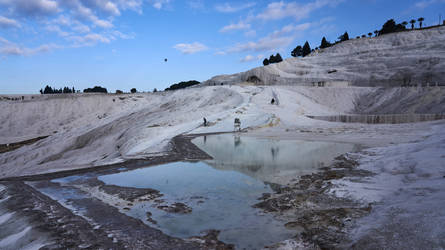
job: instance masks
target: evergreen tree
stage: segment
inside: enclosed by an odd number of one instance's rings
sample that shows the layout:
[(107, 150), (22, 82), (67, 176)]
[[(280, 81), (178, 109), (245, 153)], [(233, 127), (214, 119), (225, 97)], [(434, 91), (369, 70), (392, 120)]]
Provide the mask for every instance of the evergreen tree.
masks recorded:
[(270, 64), (275, 63), (276, 63), (276, 59), (274, 55), (272, 54), (269, 58), (269, 62)]
[(311, 49), (308, 41), (307, 40), (303, 47), (302, 52), (302, 56), (304, 57), (310, 54), (311, 53)]
[(43, 93), (46, 94), (53, 94), (53, 89), (47, 85), (46, 86), (44, 89)]
[(372, 37), (372, 33), (371, 32), (367, 34), (369, 35), (367, 36)]
[(323, 37), (321, 43), (320, 47), (321, 49), (326, 48), (331, 46), (331, 44), (327, 41), (325, 37)]
[(136, 93), (137, 92), (136, 88), (133, 88), (129, 91), (132, 93)]
[(269, 65), (269, 61), (266, 57), (263, 61), (263, 65), (265, 66)]
[(375, 30), (374, 33), (376, 37), (378, 36), (379, 32), (378, 30)]
[(291, 55), (291, 56), (295, 57), (299, 57), (303, 55), (302, 47), (299, 44), (297, 47), (292, 50)]
[(344, 33), (344, 34), (337, 38), (341, 41), (339, 42), (343, 42), (349, 40), (349, 36), (347, 32)]
[(284, 61), (283, 60), (280, 54), (278, 52), (275, 57), (275, 61), (276, 63), (280, 62)]

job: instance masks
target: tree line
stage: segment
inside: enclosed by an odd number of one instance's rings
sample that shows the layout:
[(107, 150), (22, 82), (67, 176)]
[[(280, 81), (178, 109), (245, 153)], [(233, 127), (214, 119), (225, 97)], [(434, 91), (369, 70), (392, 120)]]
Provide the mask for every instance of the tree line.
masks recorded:
[(72, 93), (76, 93), (76, 91), (74, 87), (70, 88), (71, 87), (65, 87), (57, 89), (58, 88), (53, 88), (48, 85), (45, 85), (47, 86), (43, 89), (40, 89), (40, 93), (43, 94), (51, 94)]
[[(45, 89), (40, 89), (40, 93), (43, 94), (57, 94), (76, 93), (80, 93), (80, 90), (76, 90), (73, 86), (72, 88), (67, 87), (59, 88), (59, 89), (46, 85)], [(183, 81), (171, 85), (167, 88), (164, 90), (167, 91), (181, 89), (200, 84), (200, 82), (195, 80), (192, 80), (188, 81)], [(107, 89), (103, 87), (99, 86), (96, 86), (92, 88), (83, 89), (83, 93), (108, 93)], [(136, 93), (138, 92), (136, 88), (131, 88), (129, 93)], [(122, 94), (125, 93), (121, 90), (116, 90), (115, 94)], [(157, 88), (154, 88), (152, 92), (154, 93), (158, 92)], [(282, 61), (282, 57), (278, 55), (279, 59)]]
[(266, 57), (263, 61), (263, 65), (266, 65), (264, 66), (275, 63), (279, 63), (279, 62), (283, 61), (283, 60), (280, 54), (278, 53), (275, 55), (271, 55), (268, 60)]
[[(80, 93), (80, 90), (76, 90), (73, 86), (72, 88), (68, 87), (59, 88), (59, 89), (51, 87), (52, 86), (47, 85), (46, 86), (44, 89), (40, 89), (39, 93), (40, 92), (42, 94), (65, 94), (76, 93)], [(86, 93), (108, 93), (106, 88), (104, 88), (100, 86), (94, 86), (96, 87), (84, 89), (83, 92)]]
[(189, 81), (182, 81), (178, 83), (173, 84), (169, 87), (164, 90), (166, 91), (175, 90), (185, 88), (199, 84), (200, 84), (200, 82), (195, 80), (191, 80)]

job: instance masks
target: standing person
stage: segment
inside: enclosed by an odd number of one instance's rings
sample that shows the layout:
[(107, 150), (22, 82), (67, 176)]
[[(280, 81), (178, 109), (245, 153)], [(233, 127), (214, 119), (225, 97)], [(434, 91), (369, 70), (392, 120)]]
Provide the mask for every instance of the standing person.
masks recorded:
[(203, 121), (204, 126), (207, 126), (207, 121), (205, 117), (204, 116)]

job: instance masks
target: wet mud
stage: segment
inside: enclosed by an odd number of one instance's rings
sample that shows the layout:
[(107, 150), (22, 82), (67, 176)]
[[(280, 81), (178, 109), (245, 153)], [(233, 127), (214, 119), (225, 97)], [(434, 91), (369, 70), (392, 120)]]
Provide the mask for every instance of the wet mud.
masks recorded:
[[(286, 228), (295, 229), (296, 234), (294, 240), (301, 243), (306, 247), (312, 249), (341, 249), (348, 248), (349, 241), (347, 233), (348, 226), (351, 226), (355, 219), (362, 217), (370, 213), (372, 208), (369, 204), (361, 204), (345, 198), (340, 198), (332, 195), (327, 192), (332, 186), (331, 181), (345, 177), (369, 176), (373, 173), (366, 171), (357, 169), (358, 163), (354, 160), (343, 155), (335, 159), (331, 167), (325, 167), (323, 171), (309, 175), (303, 176), (289, 185), (283, 188), (278, 188), (274, 194), (263, 194), (262, 201), (254, 206), (260, 208), (269, 213), (273, 213), (279, 216), (295, 216), (293, 221), (286, 223)], [(280, 243), (270, 248), (278, 248), (282, 245)]]
[(31, 139), (19, 142), (12, 143), (6, 144), (0, 144), (0, 154), (3, 153), (15, 150), (23, 146), (32, 144), (43, 139), (47, 138), (49, 136), (40, 136), (42, 137), (38, 137)]

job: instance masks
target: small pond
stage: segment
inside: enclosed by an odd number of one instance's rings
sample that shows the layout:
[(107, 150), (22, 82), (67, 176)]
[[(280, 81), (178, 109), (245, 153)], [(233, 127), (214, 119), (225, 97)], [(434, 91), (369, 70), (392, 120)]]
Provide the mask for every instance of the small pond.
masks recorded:
[[(51, 180), (54, 185), (41, 186), (33, 184), (39, 190), (81, 214), (89, 208), (78, 205), (73, 201), (87, 197), (93, 197), (118, 208), (120, 212), (139, 219), (148, 225), (159, 229), (169, 235), (182, 238), (201, 235), (212, 229), (221, 230), (218, 239), (224, 242), (233, 244), (240, 249), (258, 249), (290, 238), (296, 233), (285, 228), (286, 221), (253, 207), (264, 193), (273, 193), (272, 187), (276, 184), (282, 185), (299, 176), (312, 173), (321, 167), (330, 163), (335, 157), (344, 153), (357, 150), (357, 146), (351, 144), (287, 140), (261, 139), (250, 137), (242, 137), (231, 134), (196, 137), (192, 142), (215, 159), (197, 162), (178, 162), (130, 170), (124, 166), (111, 173), (92, 173)], [(156, 189), (163, 195), (150, 199), (133, 200), (129, 202), (122, 202), (123, 196), (119, 196), (119, 187), (129, 189)], [(115, 191), (106, 193), (106, 187), (114, 187)]]
[(361, 146), (347, 143), (295, 140), (284, 140), (260, 138), (245, 136), (240, 136), (236, 134), (224, 134), (220, 135), (214, 135), (195, 138), (192, 142), (208, 154), (214, 158), (206, 163), (219, 170), (232, 170), (237, 171), (261, 181), (285, 185), (292, 179), (296, 177), (313, 173), (322, 167), (330, 164), (334, 158), (347, 152), (354, 152), (359, 150)]

